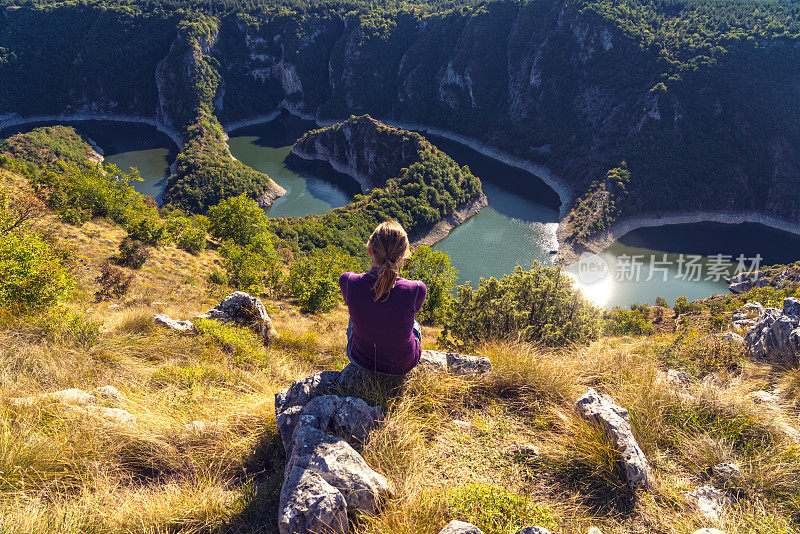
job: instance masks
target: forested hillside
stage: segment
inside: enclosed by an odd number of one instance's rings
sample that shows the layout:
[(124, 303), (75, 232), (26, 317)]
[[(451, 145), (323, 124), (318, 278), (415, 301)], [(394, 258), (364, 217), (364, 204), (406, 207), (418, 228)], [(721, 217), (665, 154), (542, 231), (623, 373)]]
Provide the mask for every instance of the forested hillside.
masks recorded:
[[(336, 120), (355, 113), (444, 128), (549, 166), (576, 190), (579, 223), (595, 230), (624, 215), (659, 210), (720, 209), (755, 210), (795, 220), (800, 216), (800, 163), (796, 148), (800, 139), (799, 3), (787, 2), (539, 0), (526, 2), (394, 3), (209, 2), (186, 4), (178, 2), (116, 4), (112, 2), (6, 3), (0, 25), (0, 113), (25, 115), (90, 110), (147, 115), (183, 129), (188, 141), (166, 199), (190, 209), (203, 211), (224, 193), (274, 196), (276, 190), (266, 179), (230, 161), (219, 124), (284, 109)], [(624, 188), (602, 186), (608, 171), (624, 164), (630, 176)]]

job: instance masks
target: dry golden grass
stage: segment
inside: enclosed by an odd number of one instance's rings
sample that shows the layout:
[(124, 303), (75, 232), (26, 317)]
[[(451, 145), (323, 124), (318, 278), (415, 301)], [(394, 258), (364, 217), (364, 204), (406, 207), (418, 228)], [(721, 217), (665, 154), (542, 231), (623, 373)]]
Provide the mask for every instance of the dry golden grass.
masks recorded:
[[(704, 349), (681, 334), (668, 333), (646, 338), (605, 338), (587, 347), (553, 351), (522, 344), (491, 344), (476, 350), (493, 361), (495, 372), (480, 378), (462, 378), (417, 372), (404, 381), (400, 395), (371, 390), (367, 396), (386, 408), (386, 422), (374, 432), (363, 453), (369, 464), (390, 479), (394, 492), (376, 517), (359, 519), (352, 528), (358, 534), (437, 534), (447, 521), (457, 518), (479, 523), (487, 534), (511, 534), (526, 524), (543, 524), (558, 534), (583, 534), (594, 524), (606, 533), (651, 532), (685, 534), (703, 526), (716, 526), (729, 532), (797, 532), (800, 519), (800, 451), (781, 425), (796, 426), (800, 372), (774, 369)], [(303, 315), (287, 301), (264, 301), (282, 338), (265, 348), (247, 331), (200, 321), (198, 335), (182, 336), (153, 326), (152, 316), (162, 312), (179, 319), (191, 318), (218, 303), (228, 290), (206, 282), (204, 275), (221, 262), (213, 250), (194, 256), (170, 247), (153, 251), (124, 299), (94, 303), (95, 277), (102, 262), (115, 255), (124, 231), (104, 222), (90, 222), (80, 228), (51, 224), (56, 237), (75, 252), (79, 291), (64, 307), (36, 317), (0, 316), (0, 533), (274, 532), (285, 457), (274, 424), (274, 394), (296, 379), (324, 369), (340, 369), (346, 362), (344, 351), (347, 310), (341, 306), (322, 316)], [(601, 432), (575, 415), (572, 404), (589, 386), (606, 393), (629, 410), (636, 436), (654, 468), (654, 487), (635, 500), (626, 490), (613, 447)], [(130, 401), (122, 407), (138, 419), (134, 425), (120, 425), (78, 410), (55, 405), (14, 406), (7, 399), (74, 387), (86, 390), (107, 384), (117, 387)], [(719, 525), (713, 525), (688, 505), (682, 493), (712, 481), (739, 499)], [(669, 367), (683, 367), (698, 379), (678, 395), (656, 376)], [(742, 480), (727, 483), (713, 478), (711, 467), (726, 460), (741, 465)], [(775, 411), (754, 404), (747, 395), (762, 389), (774, 389), (782, 400)], [(423, 345), (433, 349), (438, 330), (424, 328)], [(713, 369), (719, 388), (698, 380)]]

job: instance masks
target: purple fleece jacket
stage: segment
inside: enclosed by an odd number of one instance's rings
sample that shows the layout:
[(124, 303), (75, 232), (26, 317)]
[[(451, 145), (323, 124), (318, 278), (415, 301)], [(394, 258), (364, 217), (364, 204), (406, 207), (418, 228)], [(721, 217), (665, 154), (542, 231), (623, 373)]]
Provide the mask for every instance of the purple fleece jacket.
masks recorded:
[(339, 278), (340, 290), (349, 309), (352, 331), (349, 349), (351, 359), (363, 368), (381, 373), (399, 375), (407, 373), (418, 363), (421, 352), (420, 344), (412, 332), (415, 314), (420, 310), (426, 298), (427, 288), (423, 282), (398, 278), (386, 301), (375, 302), (372, 287), (377, 279), (377, 272), (374, 268), (366, 273), (360, 274), (345, 272)]

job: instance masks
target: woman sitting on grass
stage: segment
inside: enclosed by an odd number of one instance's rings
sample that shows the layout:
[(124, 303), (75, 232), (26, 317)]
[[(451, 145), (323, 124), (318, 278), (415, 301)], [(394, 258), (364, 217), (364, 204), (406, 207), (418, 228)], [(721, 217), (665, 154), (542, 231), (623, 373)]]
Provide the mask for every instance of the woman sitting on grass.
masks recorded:
[(367, 245), (367, 250), (373, 261), (372, 269), (362, 275), (347, 271), (339, 277), (340, 290), (349, 309), (350, 321), (347, 332), (347, 354), (353, 365), (368, 371), (392, 375), (404, 375), (413, 369), (419, 361), (421, 353), (421, 328), (415, 317), (426, 299), (427, 288), (423, 282), (406, 280), (399, 277), (399, 270), (403, 262), (410, 257), (408, 236), (402, 226), (394, 220), (380, 224), (373, 232)]

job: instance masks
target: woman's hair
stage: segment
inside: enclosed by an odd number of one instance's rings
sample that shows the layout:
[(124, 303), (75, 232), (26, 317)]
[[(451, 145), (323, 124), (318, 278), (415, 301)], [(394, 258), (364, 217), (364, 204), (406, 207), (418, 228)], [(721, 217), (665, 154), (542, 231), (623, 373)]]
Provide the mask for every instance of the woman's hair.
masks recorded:
[(400, 264), (410, 257), (408, 234), (397, 221), (387, 221), (380, 224), (373, 232), (367, 244), (372, 251), (374, 262), (378, 269), (378, 277), (372, 288), (374, 293), (374, 301), (379, 301), (388, 299), (390, 291), (394, 286), (399, 274)]

